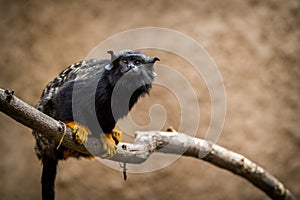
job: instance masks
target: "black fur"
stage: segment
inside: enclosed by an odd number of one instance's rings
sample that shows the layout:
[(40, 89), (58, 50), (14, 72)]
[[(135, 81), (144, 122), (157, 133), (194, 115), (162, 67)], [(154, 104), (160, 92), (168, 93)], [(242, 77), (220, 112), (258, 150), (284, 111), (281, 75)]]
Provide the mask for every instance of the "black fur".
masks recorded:
[[(44, 90), (40, 101), (37, 106), (37, 109), (60, 121), (67, 122), (75, 121), (83, 125), (87, 126), (94, 135), (99, 135), (99, 133), (110, 133), (116, 124), (117, 120), (127, 115), (130, 110), (138, 100), (140, 96), (149, 93), (155, 74), (153, 70), (153, 65), (158, 58), (150, 58), (146, 55), (141, 53), (127, 50), (115, 54), (110, 50), (111, 60), (92, 60), (84, 61), (72, 65), (62, 72), (51, 82), (47, 86)], [(39, 133), (33, 132), (37, 142), (36, 147), (36, 152), (38, 156), (42, 161), (43, 166), (42, 179), (42, 195), (43, 199), (55, 199), (55, 193), (54, 187), (56, 172), (56, 167), (59, 159), (63, 159), (64, 146), (56, 150), (57, 143), (44, 137)], [(78, 153), (74, 153), (74, 157), (82, 156)]]

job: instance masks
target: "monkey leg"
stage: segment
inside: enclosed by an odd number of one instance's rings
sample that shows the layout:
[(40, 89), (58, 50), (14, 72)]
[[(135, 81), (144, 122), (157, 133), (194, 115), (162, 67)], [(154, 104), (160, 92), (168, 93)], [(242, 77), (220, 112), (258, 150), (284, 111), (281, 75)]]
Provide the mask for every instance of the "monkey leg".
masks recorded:
[(107, 133), (103, 134), (100, 135), (100, 139), (102, 143), (102, 149), (106, 152), (101, 155), (102, 158), (106, 158), (113, 157), (117, 152), (117, 145), (121, 140), (122, 136), (122, 132), (114, 129), (111, 133)]

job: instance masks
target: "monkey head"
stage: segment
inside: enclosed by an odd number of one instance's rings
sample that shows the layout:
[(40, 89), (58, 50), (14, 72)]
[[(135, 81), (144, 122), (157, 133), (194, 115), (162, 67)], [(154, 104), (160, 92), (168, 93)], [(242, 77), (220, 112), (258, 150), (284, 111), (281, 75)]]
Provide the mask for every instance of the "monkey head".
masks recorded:
[(128, 108), (131, 109), (134, 104), (138, 101), (139, 97), (143, 96), (144, 94), (148, 94), (152, 86), (152, 83), (156, 74), (153, 67), (154, 63), (160, 59), (156, 57), (151, 58), (148, 56), (142, 53), (129, 50), (123, 50), (116, 54), (112, 50), (107, 52), (111, 55), (111, 59), (105, 67), (105, 73), (110, 83), (112, 90), (113, 88), (111, 105), (116, 111), (114, 112), (115, 118), (119, 118), (124, 115), (128, 113)]
[(105, 66), (105, 70), (110, 72), (110, 80), (112, 85), (114, 85), (118, 82), (122, 76), (125, 82), (121, 84), (131, 85), (142, 84), (142, 85), (147, 84), (151, 84), (156, 74), (153, 67), (154, 63), (160, 59), (156, 57), (151, 58), (148, 56), (142, 53), (129, 50), (123, 50), (116, 54), (112, 51), (108, 51), (111, 57), (110, 63)]

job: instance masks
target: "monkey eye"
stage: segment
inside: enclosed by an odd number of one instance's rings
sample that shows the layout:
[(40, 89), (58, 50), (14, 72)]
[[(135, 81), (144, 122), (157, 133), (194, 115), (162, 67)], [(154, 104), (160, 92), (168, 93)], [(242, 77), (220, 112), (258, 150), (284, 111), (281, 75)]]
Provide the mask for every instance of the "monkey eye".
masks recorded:
[(122, 59), (121, 62), (127, 64), (128, 63), (127, 59)]
[(135, 60), (134, 63), (136, 65), (140, 65), (141, 63), (141, 61), (139, 60)]

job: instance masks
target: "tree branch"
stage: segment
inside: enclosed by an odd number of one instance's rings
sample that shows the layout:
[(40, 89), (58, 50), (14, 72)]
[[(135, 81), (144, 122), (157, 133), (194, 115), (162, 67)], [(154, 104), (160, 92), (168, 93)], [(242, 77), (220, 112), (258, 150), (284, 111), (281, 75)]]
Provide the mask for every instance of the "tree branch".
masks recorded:
[[(138, 132), (134, 144), (119, 142), (117, 153), (111, 160), (121, 162), (137, 164), (142, 163), (147, 160), (152, 153), (156, 152), (189, 156), (207, 161), (221, 168), (225, 169), (246, 179), (263, 191), (270, 197), (274, 199), (296, 199), (290, 191), (278, 180), (264, 169), (245, 157), (208, 141), (192, 137), (182, 133), (174, 132), (148, 131), (150, 132)], [(59, 141), (63, 135), (65, 126), (60, 122), (46, 115), (27, 104), (13, 95), (13, 91), (0, 89), (0, 111), (4, 113), (20, 123), (43, 134), (47, 137)], [(84, 146), (76, 143), (72, 135), (71, 129), (67, 127), (65, 136), (62, 145), (87, 155), (99, 155), (101, 149), (100, 140), (91, 137)]]

